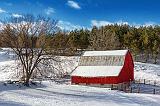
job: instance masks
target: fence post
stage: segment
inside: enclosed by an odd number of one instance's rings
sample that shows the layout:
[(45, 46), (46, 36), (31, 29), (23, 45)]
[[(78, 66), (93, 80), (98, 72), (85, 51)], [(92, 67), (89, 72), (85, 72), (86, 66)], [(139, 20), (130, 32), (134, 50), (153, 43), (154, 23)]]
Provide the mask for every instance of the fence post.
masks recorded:
[(134, 85), (136, 81), (135, 82), (135, 78), (133, 81)]
[(156, 94), (156, 89), (153, 89), (153, 94)]
[(154, 82), (154, 86), (156, 86), (156, 79)]
[(140, 86), (138, 89), (138, 93), (140, 93)]
[(123, 81), (122, 85), (122, 89), (125, 93), (125, 86)]
[(124, 87), (124, 92), (126, 92), (126, 84)]
[(117, 85), (117, 90), (121, 90), (119, 88), (120, 84)]
[(113, 90), (113, 83), (111, 86), (111, 90)]
[(130, 78), (129, 86), (131, 86), (132, 82)]
[(132, 93), (132, 86), (130, 89), (130, 93)]

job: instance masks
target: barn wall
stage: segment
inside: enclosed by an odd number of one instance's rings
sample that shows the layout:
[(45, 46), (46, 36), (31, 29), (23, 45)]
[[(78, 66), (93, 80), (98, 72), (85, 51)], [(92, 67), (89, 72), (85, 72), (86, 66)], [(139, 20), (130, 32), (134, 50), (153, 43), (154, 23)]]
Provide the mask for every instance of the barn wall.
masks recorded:
[(131, 52), (127, 52), (125, 59), (124, 65), (121, 72), (120, 71), (119, 80), (120, 84), (122, 82), (127, 82), (135, 80), (134, 79), (134, 65), (132, 57), (130, 53)]
[(113, 76), (115, 77), (84, 77), (76, 76), (72, 76), (71, 79), (72, 83), (79, 84), (79, 83), (92, 84), (118, 84), (118, 77)]

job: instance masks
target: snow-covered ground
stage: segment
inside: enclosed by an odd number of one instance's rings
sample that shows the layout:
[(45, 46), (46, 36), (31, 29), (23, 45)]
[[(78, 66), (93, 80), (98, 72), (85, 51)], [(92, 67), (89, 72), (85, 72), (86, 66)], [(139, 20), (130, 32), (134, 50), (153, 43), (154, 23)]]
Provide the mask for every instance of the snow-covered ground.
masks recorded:
[(17, 70), (16, 64), (14, 59), (13, 61), (14, 56), (12, 52), (11, 54), (7, 48), (2, 49), (4, 50), (0, 49), (0, 81), (10, 80), (11, 79), (15, 76), (16, 76)]
[[(29, 88), (22, 86), (21, 86), (14, 84), (4, 84), (4, 81), (9, 79), (13, 79), (16, 74), (16, 65), (14, 60), (12, 60), (12, 55), (7, 54), (5, 50), (0, 50), (0, 106), (32, 106), (30, 105), (37, 106), (90, 106), (139, 106), (143, 105), (144, 106), (160, 106), (160, 95), (146, 94), (129, 93), (125, 93), (123, 92), (110, 90), (106, 88), (100, 88), (84, 86), (72, 85), (69, 83), (58, 84), (54, 82), (48, 81), (43, 81), (42, 84), (43, 85), (33, 86)], [(155, 79), (160, 81), (160, 65), (157, 65), (141, 63), (135, 62), (135, 79), (143, 79), (145, 78), (149, 80), (155, 80)], [(63, 61), (61, 67), (62, 65), (63, 70), (67, 72), (71, 72), (77, 65), (79, 57), (60, 57)]]
[(134, 71), (135, 77), (135, 79), (144, 79), (153, 80), (160, 81), (160, 65), (158, 65), (146, 63), (135, 62), (135, 66), (133, 67), (135, 67)]
[(48, 82), (42, 82), (43, 86), (28, 88), (23, 87), (19, 88), (18, 86), (8, 85), (7, 86), (1, 85), (0, 90), (0, 105), (3, 106), (18, 106), (25, 105), (44, 106), (142, 106), (140, 105), (149, 106), (159, 106), (160, 104), (159, 100), (160, 96), (159, 95), (139, 94), (133, 94), (125, 93), (117, 91), (112, 91), (105, 88), (99, 88), (83, 86), (72, 85), (62, 84), (55, 84), (54, 82), (50, 82), (46, 81)]

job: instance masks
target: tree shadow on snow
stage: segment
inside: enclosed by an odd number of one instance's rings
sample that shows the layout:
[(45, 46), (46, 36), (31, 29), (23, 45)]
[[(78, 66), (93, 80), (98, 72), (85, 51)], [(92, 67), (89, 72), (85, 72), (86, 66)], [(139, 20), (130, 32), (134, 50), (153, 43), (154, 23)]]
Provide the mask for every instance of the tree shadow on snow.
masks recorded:
[(7, 81), (0, 81), (0, 92), (11, 90), (22, 90), (29, 89), (42, 88), (46, 87), (46, 86), (39, 83), (32, 84), (28, 87), (24, 85), (21, 83), (14, 83), (10, 84), (5, 82)]
[[(38, 88), (36, 90), (42, 91), (42, 92), (46, 92), (46, 95), (47, 96), (57, 96), (55, 95), (66, 96), (67, 98), (78, 99), (75, 101), (83, 102), (81, 103), (88, 101), (97, 101), (101, 103), (103, 103), (107, 105), (110, 101), (110, 103), (115, 103), (121, 105), (127, 104), (138, 105), (136, 104), (141, 105), (154, 105), (159, 106), (160, 104), (159, 102), (155, 101), (151, 100), (153, 99), (149, 99), (148, 100), (149, 96), (145, 98), (145, 93), (144, 96), (142, 96), (138, 94), (133, 94), (131, 95), (127, 93), (117, 92), (115, 90), (115, 95), (113, 91), (109, 92), (108, 92), (101, 94), (98, 93), (100, 92), (94, 93), (96, 92), (85, 92), (79, 93), (71, 92), (73, 93), (65, 92), (58, 92), (46, 90)], [(42, 93), (44, 94), (45, 94), (45, 93)]]
[(28, 106), (28, 105), (21, 103), (11, 101), (7, 101), (2, 99), (0, 99), (0, 106)]

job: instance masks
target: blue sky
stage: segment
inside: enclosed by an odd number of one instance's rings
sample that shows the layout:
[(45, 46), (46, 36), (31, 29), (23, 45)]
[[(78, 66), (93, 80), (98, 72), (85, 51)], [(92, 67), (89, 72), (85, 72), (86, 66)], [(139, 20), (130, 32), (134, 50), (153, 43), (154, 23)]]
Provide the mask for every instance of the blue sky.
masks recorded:
[(58, 20), (59, 20), (59, 25), (64, 28), (69, 29), (71, 29), (85, 27), (89, 28), (94, 25), (100, 26), (101, 25), (112, 24), (114, 23), (135, 25), (136, 26), (143, 25), (147, 25), (160, 24), (160, 0), (0, 0), (0, 18), (3, 18), (11, 15), (17, 17), (21, 16), (22, 14), (29, 13), (37, 15), (38, 14), (44, 15), (50, 17), (52, 17)]

